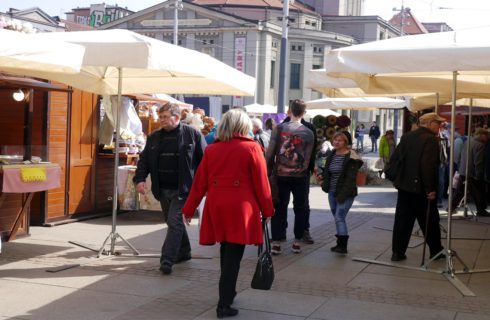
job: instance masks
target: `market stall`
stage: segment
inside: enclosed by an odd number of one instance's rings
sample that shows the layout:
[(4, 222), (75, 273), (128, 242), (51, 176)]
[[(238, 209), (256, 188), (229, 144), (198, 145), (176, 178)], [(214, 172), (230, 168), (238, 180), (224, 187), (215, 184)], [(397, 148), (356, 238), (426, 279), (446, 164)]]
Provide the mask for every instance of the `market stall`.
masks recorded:
[[(29, 210), (34, 193), (54, 189), (60, 187), (60, 181), (61, 169), (59, 165), (52, 163), (26, 163), (14, 161), (16, 164), (0, 164), (0, 210), (5, 203), (8, 207), (10, 202), (20, 195), (22, 199), (22, 204), (11, 210), (2, 217), (2, 227), (0, 232), (6, 233), (7, 241), (15, 239), (20, 226), (23, 225), (23, 229), (28, 233), (29, 225)], [(9, 163), (17, 158), (9, 156), (0, 156), (0, 163)]]

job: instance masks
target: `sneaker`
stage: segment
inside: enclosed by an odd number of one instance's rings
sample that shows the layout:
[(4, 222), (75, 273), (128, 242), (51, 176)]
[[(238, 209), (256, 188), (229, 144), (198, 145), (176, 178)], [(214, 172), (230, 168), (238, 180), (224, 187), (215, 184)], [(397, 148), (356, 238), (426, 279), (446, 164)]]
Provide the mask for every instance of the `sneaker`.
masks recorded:
[(172, 265), (166, 262), (165, 262), (160, 266), (160, 270), (163, 274), (168, 275), (172, 273)]
[(307, 244), (314, 244), (314, 242), (313, 238), (312, 238), (310, 233), (309, 230), (305, 230), (303, 236), (302, 241)]
[(271, 250), (271, 253), (274, 255), (278, 255), (282, 253), (281, 247), (279, 242), (273, 242)]
[(292, 252), (296, 254), (300, 253), (301, 251), (301, 247), (299, 243), (298, 242), (294, 242), (292, 246)]

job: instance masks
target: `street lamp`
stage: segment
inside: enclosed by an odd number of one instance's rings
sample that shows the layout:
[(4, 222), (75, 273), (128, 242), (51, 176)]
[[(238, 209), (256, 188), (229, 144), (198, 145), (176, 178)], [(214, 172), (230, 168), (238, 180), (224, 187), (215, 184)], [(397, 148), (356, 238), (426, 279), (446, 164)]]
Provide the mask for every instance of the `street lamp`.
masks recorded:
[(175, 0), (174, 7), (174, 26), (173, 39), (174, 45), (178, 45), (178, 11), (183, 9), (183, 7), (182, 0)]
[[(393, 11), (400, 11), (401, 16), (400, 27), (400, 36), (404, 36), (405, 17), (405, 13), (404, 0), (402, 0), (401, 8), (399, 10), (395, 7), (394, 6)], [(394, 140), (397, 141), (398, 131), (399, 114), (399, 110), (395, 108), (394, 112), (393, 117), (394, 115), (393, 122), (394, 136)]]
[(284, 113), (285, 100), (286, 100), (285, 84), (286, 74), (285, 76), (288, 41), (287, 42), (288, 34), (288, 24), (290, 20), (289, 17), (289, 3), (294, 3), (294, 0), (283, 0), (283, 10), (282, 29), (282, 33), (280, 53), (280, 62), (279, 79), (278, 102), (278, 106), (277, 113)]

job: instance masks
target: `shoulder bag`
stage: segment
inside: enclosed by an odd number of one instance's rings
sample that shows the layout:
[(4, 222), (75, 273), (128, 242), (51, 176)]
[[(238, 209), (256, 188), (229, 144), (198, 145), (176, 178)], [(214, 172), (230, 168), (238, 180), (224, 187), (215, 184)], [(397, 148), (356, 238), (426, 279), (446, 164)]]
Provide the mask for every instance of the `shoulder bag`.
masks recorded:
[[(259, 246), (258, 253), (258, 259), (255, 272), (252, 279), (251, 286), (253, 289), (266, 290), (270, 289), (274, 280), (274, 272), (268, 229), (265, 220), (261, 223), (263, 224), (264, 244)], [(265, 244), (265, 251), (263, 248)]]

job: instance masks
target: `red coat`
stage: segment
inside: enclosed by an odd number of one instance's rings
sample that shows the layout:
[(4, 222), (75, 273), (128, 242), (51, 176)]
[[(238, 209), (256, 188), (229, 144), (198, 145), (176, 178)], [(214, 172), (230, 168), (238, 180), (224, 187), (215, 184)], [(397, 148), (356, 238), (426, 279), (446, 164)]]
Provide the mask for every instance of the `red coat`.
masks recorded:
[(226, 142), (216, 142), (207, 146), (202, 160), (195, 175), (190, 193), (182, 211), (186, 217), (192, 217), (202, 198), (207, 195), (202, 216), (200, 235), (200, 245), (210, 245), (219, 242), (228, 242), (240, 244), (261, 244), (263, 241), (261, 217), (269, 217), (273, 215), (274, 211), (264, 155), (260, 145), (251, 139), (243, 137), (236, 137)]

